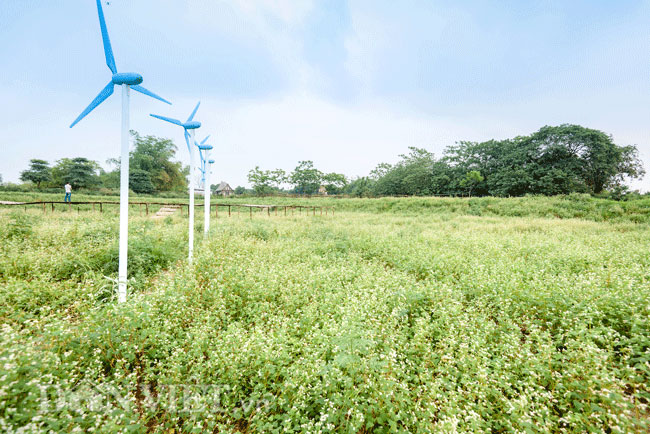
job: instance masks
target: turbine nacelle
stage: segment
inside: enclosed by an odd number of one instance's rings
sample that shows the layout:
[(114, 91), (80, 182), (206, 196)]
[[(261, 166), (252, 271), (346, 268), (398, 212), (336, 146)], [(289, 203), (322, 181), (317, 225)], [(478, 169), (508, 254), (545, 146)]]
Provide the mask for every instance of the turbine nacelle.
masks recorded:
[(204, 150), (209, 150), (213, 149), (213, 146), (211, 145), (206, 145), (200, 144), (202, 145), (197, 145), (199, 149)]
[(115, 73), (112, 77), (112, 83), (115, 85), (122, 85), (124, 84), (133, 86), (134, 85), (138, 85), (143, 82), (143, 78), (140, 74), (136, 73)]
[(183, 128), (187, 129), (185, 130), (197, 129), (201, 127), (201, 123), (197, 121), (189, 121), (187, 122), (182, 124)]
[(190, 144), (190, 135), (189, 131), (197, 129), (201, 127), (201, 123), (193, 120), (196, 113), (200, 105), (199, 101), (188, 118), (185, 122), (180, 121), (180, 120), (164, 116), (153, 114), (149, 115), (161, 120), (180, 126), (184, 128), (184, 134), (189, 153), (192, 154), (192, 148)]

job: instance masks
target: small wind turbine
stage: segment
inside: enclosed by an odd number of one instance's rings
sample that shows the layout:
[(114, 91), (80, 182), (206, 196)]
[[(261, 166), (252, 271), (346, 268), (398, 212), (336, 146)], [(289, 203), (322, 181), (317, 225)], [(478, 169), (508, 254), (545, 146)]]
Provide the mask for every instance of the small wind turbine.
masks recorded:
[(199, 107), (200, 103), (199, 101), (196, 106), (185, 123), (173, 118), (152, 114), (151, 116), (176, 125), (180, 126), (184, 128), (184, 135), (190, 156), (189, 198), (189, 243), (188, 260), (190, 264), (192, 262), (193, 254), (194, 230), (194, 160), (194, 146), (189, 145), (195, 143), (195, 130), (201, 127), (201, 123), (193, 120), (194, 117)]
[(200, 143), (196, 144), (199, 149), (199, 153), (201, 158), (201, 164), (202, 180), (204, 188), (204, 198), (205, 202), (204, 209), (204, 238), (208, 236), (210, 221), (210, 196), (211, 192), (210, 187), (210, 174), (208, 165), (209, 153), (213, 146), (204, 144), (210, 136), (209, 135)]
[(71, 128), (114, 93), (114, 86), (122, 85), (122, 120), (120, 174), (120, 223), (119, 246), (118, 284), (118, 303), (126, 302), (127, 278), (128, 228), (128, 194), (129, 172), (129, 88), (169, 104), (171, 103), (141, 86), (143, 79), (139, 73), (118, 73), (108, 33), (100, 0), (97, 0), (97, 4), (100, 26), (107, 65), (113, 74), (111, 80), (90, 104), (75, 120), (70, 126)]

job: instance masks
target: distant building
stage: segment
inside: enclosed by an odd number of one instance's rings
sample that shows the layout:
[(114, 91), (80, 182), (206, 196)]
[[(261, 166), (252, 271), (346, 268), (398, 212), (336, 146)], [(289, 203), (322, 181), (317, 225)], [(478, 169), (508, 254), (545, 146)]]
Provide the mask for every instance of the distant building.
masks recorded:
[(319, 194), (322, 195), (326, 195), (328, 194), (325, 186), (320, 186), (319, 190), (318, 191)]
[(227, 197), (234, 194), (234, 191), (228, 183), (222, 181), (216, 188), (215, 190), (216, 194), (221, 195), (225, 197)]

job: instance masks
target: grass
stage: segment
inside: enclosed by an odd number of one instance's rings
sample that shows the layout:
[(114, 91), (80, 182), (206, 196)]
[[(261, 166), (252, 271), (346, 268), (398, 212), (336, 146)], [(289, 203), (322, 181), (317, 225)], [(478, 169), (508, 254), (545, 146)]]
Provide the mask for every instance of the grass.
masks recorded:
[[(408, 215), (461, 215), (546, 218), (555, 219), (581, 219), (602, 222), (619, 222), (650, 223), (650, 199), (646, 198), (624, 201), (616, 201), (609, 199), (595, 198), (585, 194), (573, 194), (571, 195), (550, 197), (538, 196), (511, 198), (482, 197), (478, 198), (425, 198), (421, 197), (364, 199), (315, 197), (302, 199), (287, 197), (239, 197), (225, 198), (213, 195), (212, 201), (221, 204), (269, 204), (282, 206), (295, 204), (333, 207), (339, 211)], [(0, 200), (22, 201), (27, 199), (35, 201), (48, 200), (62, 200), (62, 195), (43, 193), (22, 193), (0, 192)], [(154, 197), (150, 196), (132, 196), (130, 201), (146, 202), (187, 203), (187, 199)], [(119, 201), (119, 196), (74, 195), (74, 201)], [(197, 196), (197, 203), (203, 203), (203, 198)], [(82, 209), (91, 209), (86, 204)]]
[[(648, 432), (650, 388), (650, 233), (644, 219), (646, 207), (642, 202), (634, 208), (578, 197), (573, 205), (568, 198), (478, 199), (384, 199), (356, 200), (312, 199), (311, 203), (337, 203), (336, 217), (307, 216), (218, 218), (209, 241), (200, 244), (194, 265), (174, 261), (184, 256), (185, 219), (176, 217), (160, 222), (133, 217), (134, 260), (141, 260), (135, 290), (127, 304), (117, 305), (98, 290), (115, 264), (105, 259), (116, 238), (116, 217), (89, 213), (52, 215), (2, 211), (2, 307), (0, 429), (57, 432), (79, 429), (112, 432)], [(155, 247), (173, 256), (156, 259)], [(567, 215), (546, 215), (565, 208)], [(607, 213), (617, 214), (617, 218), (601, 219)]]

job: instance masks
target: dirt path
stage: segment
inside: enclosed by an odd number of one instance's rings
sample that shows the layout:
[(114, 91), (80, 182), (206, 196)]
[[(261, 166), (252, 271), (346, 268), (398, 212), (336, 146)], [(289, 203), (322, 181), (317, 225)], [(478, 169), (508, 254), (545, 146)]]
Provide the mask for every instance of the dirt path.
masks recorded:
[(175, 213), (180, 210), (180, 206), (168, 205), (167, 205), (160, 208), (157, 213), (152, 216), (153, 219), (158, 219), (166, 217), (171, 215)]

